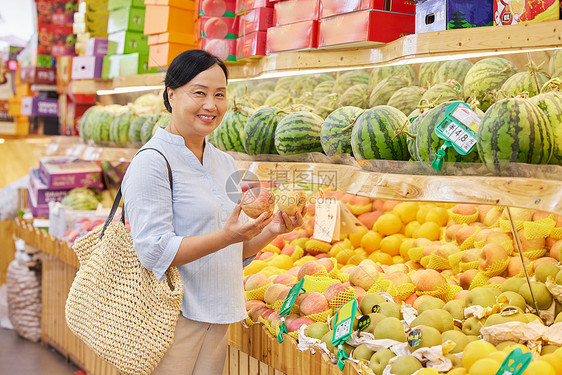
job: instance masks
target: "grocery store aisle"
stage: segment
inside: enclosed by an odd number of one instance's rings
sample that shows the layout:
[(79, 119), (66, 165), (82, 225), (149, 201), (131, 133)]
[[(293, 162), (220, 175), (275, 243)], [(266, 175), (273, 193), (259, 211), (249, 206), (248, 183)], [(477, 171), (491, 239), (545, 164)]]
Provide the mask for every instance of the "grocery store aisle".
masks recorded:
[(69, 363), (58, 353), (46, 346), (38, 343), (33, 343), (21, 338), (12, 330), (0, 328), (0, 374), (5, 375), (73, 375), (79, 369)]

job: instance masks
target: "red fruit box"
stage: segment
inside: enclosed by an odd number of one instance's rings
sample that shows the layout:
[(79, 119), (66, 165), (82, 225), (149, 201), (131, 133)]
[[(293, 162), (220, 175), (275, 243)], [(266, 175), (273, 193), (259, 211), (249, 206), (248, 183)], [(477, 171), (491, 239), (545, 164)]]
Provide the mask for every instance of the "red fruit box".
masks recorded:
[(201, 17), (200, 29), (195, 32), (196, 35), (200, 33), (201, 37), (205, 38), (214, 39), (236, 39), (238, 35), (239, 29), (239, 25), (238, 18), (218, 17), (208, 17), (204, 16), (206, 17)]
[(56, 68), (52, 67), (43, 67), (29, 66), (27, 67), (22, 67), (20, 70), (20, 78), (22, 82), (26, 83), (49, 84), (56, 84)]
[(513, 0), (507, 4), (506, 4), (505, 0), (494, 0), (494, 24), (500, 26), (521, 23), (531, 23), (555, 20), (560, 19), (560, 0)]
[(274, 25), (274, 8), (256, 8), (241, 16), (240, 17), (240, 25), (239, 34), (243, 35), (258, 31), (265, 31)]
[(320, 0), (288, 0), (275, 3), (274, 10), (275, 8), (275, 25), (279, 26), (299, 22), (314, 20), (319, 18)]
[(216, 56), (224, 61), (236, 61), (236, 57), (237, 39), (214, 39), (202, 38), (200, 42), (200, 48)]
[(415, 29), (415, 16), (407, 14), (395, 13), (385, 11), (367, 10), (332, 17), (320, 20), (318, 43), (318, 47), (325, 47), (338, 46), (344, 44), (356, 46), (365, 45), (376, 43), (387, 43), (397, 39), (402, 36), (414, 33)]
[(198, 7), (196, 12), (199, 16), (220, 17), (227, 17), (234, 18), (236, 15), (236, 0), (201, 0), (197, 2)]
[(238, 38), (237, 42), (236, 55), (237, 60), (254, 56), (264, 56), (266, 53), (267, 36), (267, 32), (261, 31), (256, 32), (244, 35)]
[(320, 18), (323, 18), (340, 14), (352, 12), (360, 10), (374, 9), (375, 10), (383, 10), (401, 13), (415, 14), (415, 2), (412, 0), (337, 0), (320, 0)]
[[(295, 50), (300, 50), (314, 48), (318, 47), (318, 21), (306, 21), (270, 28), (267, 32), (267, 54), (275, 52)], [(336, 33), (341, 33), (343, 30), (337, 30)]]
[(236, 10), (235, 12), (237, 15), (245, 13), (253, 9), (263, 7), (273, 7), (274, 5), (273, 1), (267, 0), (237, 0), (236, 3)]

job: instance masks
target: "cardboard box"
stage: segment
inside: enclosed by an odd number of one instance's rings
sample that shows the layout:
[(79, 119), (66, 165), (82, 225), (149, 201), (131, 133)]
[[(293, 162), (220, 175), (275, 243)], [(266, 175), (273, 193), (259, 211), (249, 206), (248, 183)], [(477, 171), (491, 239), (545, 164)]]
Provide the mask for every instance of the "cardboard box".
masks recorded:
[(110, 11), (108, 20), (107, 29), (107, 33), (113, 33), (121, 31), (132, 31), (143, 32), (145, 19), (145, 9), (141, 8), (128, 7), (126, 8), (122, 8)]
[(264, 7), (251, 10), (240, 17), (240, 21), (239, 34), (243, 35), (258, 31), (266, 31), (274, 25), (274, 8), (262, 8)]
[(198, 6), (197, 11), (198, 16), (220, 17), (225, 17), (234, 18), (236, 15), (236, 0), (196, 0)]
[(372, 9), (379, 10), (383, 10), (401, 13), (411, 14), (415, 14), (416, 10), (416, 6), (414, 0), (390, 0), (392, 1), (384, 0), (320, 0), (320, 18), (324, 18), (336, 15), (362, 10)]
[(316, 48), (318, 45), (318, 21), (303, 21), (305, 22), (300, 22), (271, 28), (267, 30), (267, 54), (275, 52)]
[(41, 67), (29, 66), (27, 67), (22, 67), (20, 70), (20, 77), (21, 81), (26, 83), (47, 84), (56, 84), (56, 68), (52, 67)]
[(86, 56), (91, 56), (102, 57), (108, 55), (115, 54), (117, 49), (117, 43), (112, 41), (111, 42), (106, 38), (90, 38), (86, 43), (86, 47), (85, 52)]
[(33, 217), (48, 217), (49, 215), (49, 206), (46, 204), (42, 205), (38, 205), (33, 196), (29, 192), (28, 197), (28, 205)]
[(99, 187), (101, 184), (101, 177), (102, 169), (96, 162), (88, 161), (76, 161), (75, 159), (66, 157), (45, 157), (40, 159), (39, 173), (41, 179), (48, 189), (70, 189), (78, 187)]
[(318, 47), (327, 47), (338, 46), (344, 44), (348, 47), (354, 46), (371, 45), (374, 43), (387, 43), (397, 39), (402, 36), (414, 33), (415, 29), (415, 19), (414, 15), (373, 10), (362, 11), (345, 14), (320, 20), (318, 39)]
[(102, 69), (103, 61), (103, 57), (89, 56), (83, 57), (74, 57), (72, 65), (72, 79), (88, 79), (101, 78)]
[(72, 57), (57, 57), (56, 78), (57, 92), (63, 92), (67, 90), (71, 80), (72, 61)]
[(209, 52), (224, 61), (236, 61), (236, 56), (237, 40), (231, 39), (214, 39), (202, 38), (200, 42), (200, 48)]
[(108, 0), (107, 5), (107, 9), (109, 10), (113, 10), (126, 7), (133, 7), (145, 9), (144, 0)]
[(237, 42), (236, 53), (236, 59), (238, 60), (254, 56), (263, 56), (266, 54), (267, 40), (267, 32), (261, 31), (247, 34), (238, 38)]
[(275, 12), (275, 26), (279, 26), (293, 23), (313, 20), (317, 20), (319, 17), (320, 0), (288, 0), (284, 1), (276, 2), (274, 6)]
[(119, 76), (124, 76), (140, 74), (152, 73), (156, 73), (157, 70), (149, 67), (148, 62), (148, 55), (141, 54), (137, 53), (129, 53), (131, 54), (120, 55), (119, 60)]
[(37, 16), (38, 25), (39, 23), (44, 25), (49, 24), (63, 26), (71, 26), (73, 21), (73, 15), (78, 9), (78, 5), (76, 1), (68, 0), (36, 0)]
[(47, 185), (40, 179), (39, 168), (30, 168), (29, 179), (29, 194), (32, 194), (37, 205), (45, 205), (51, 202), (60, 202), (68, 193), (72, 189), (57, 189), (55, 190), (49, 189)]
[(180, 43), (168, 42), (163, 43), (150, 44), (149, 51), (148, 66), (152, 68), (163, 68), (168, 67), (175, 57), (181, 53), (185, 51), (199, 48), (196, 44), (192, 45)]
[(70, 55), (74, 55), (74, 46), (76, 41), (76, 37), (73, 33), (72, 27), (61, 26), (49, 24), (45, 25), (40, 23), (38, 26), (38, 35), (37, 54), (40, 55), (61, 56)]
[[(190, 10), (196, 12), (197, 4), (195, 0), (144, 0), (144, 5), (146, 6), (150, 5), (155, 6), (162, 6), (178, 8)], [(210, 0), (213, 1), (218, 1), (216, 0)]]
[(107, 53), (122, 54), (126, 54), (138, 52), (138, 53), (148, 55), (148, 37), (141, 32), (123, 31), (115, 33), (108, 35), (108, 41), (115, 43), (115, 48), (111, 48)]
[(46, 135), (60, 135), (60, 126), (58, 117), (38, 116), (29, 116), (29, 134)]
[(480, 0), (476, 7), (473, 0), (428, 0), (416, 5), (416, 11), (415, 32), (420, 33), (452, 29), (492, 25), (493, 21), (493, 0)]
[(527, 0), (511, 1), (508, 3), (505, 1), (495, 0), (493, 5), (494, 19), (494, 25), (500, 26), (505, 25), (510, 25), (520, 23), (529, 23), (558, 20), (562, 11), (559, 0), (547, 0), (539, 1)]
[(49, 98), (29, 97), (23, 97), (21, 104), (21, 115), (31, 116), (58, 117), (58, 100)]
[(195, 9), (188, 9), (169, 6), (155, 5), (146, 5), (146, 17), (144, 27), (144, 34), (147, 35), (158, 34), (168, 32), (174, 32), (189, 33), (193, 30), (191, 22), (194, 18), (195, 13)]
[(273, 7), (274, 3), (270, 0), (237, 0), (236, 4), (236, 8), (235, 12), (237, 15), (245, 13), (253, 9), (263, 7)]
[(198, 33), (202, 37), (212, 39), (235, 39), (238, 37), (239, 29), (239, 18), (213, 17), (205, 17), (201, 17), (200, 24), (200, 30)]

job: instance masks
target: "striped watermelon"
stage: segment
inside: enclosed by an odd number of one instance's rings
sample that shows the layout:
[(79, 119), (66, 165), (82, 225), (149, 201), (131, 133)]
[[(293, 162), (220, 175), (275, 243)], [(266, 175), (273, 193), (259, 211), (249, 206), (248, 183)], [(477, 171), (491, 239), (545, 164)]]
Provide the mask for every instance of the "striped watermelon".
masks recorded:
[(427, 90), (423, 95), (421, 100), (423, 105), (431, 104), (435, 105), (447, 102), (449, 101), (460, 100), (462, 99), (462, 90), (460, 86), (456, 86), (452, 84), (446, 83), (438, 83)]
[(104, 107), (100, 110), (95, 112), (88, 116), (88, 132), (91, 140), (97, 143), (108, 142), (109, 140), (109, 133), (110, 127), (117, 113), (122, 110), (122, 105), (109, 105)]
[(251, 94), (249, 98), (252, 104), (256, 106), (260, 106), (264, 104), (267, 99), (273, 92), (274, 91), (264, 90), (259, 90), (261, 91), (256, 91)]
[(274, 91), (276, 86), (276, 81), (265, 81), (267, 82), (262, 82), (256, 85), (252, 92), (265, 91)]
[(97, 105), (89, 108), (85, 111), (81, 118), (79, 126), (79, 134), (81, 139), (86, 140), (90, 139), (89, 128), (90, 122), (90, 116), (92, 116), (96, 112), (102, 110), (103, 106)]
[(262, 107), (254, 112), (254, 114), (249, 118), (244, 127), (243, 134), (244, 147), (247, 154), (251, 155), (268, 154), (277, 154), (275, 147), (275, 132), (279, 122), (286, 114), (278, 107)]
[(366, 159), (407, 160), (409, 159), (406, 143), (405, 135), (401, 133), (396, 135), (408, 121), (407, 117), (403, 113), (397, 109), (386, 105), (382, 105), (370, 109), (365, 112), (357, 119), (353, 128), (351, 144), (354, 157), (360, 160)]
[(361, 108), (365, 108), (365, 109), (369, 107), (369, 99), (370, 93), (369, 88), (367, 84), (359, 84), (351, 87), (347, 89), (343, 95), (339, 97), (339, 104), (342, 106), (352, 106)]
[(323, 95), (329, 94), (334, 92), (333, 88), (334, 90), (335, 81), (325, 81), (316, 86), (313, 91), (314, 93), (325, 94)]
[(401, 75), (410, 79), (410, 82), (416, 82), (416, 75), (414, 71), (410, 65), (395, 65), (393, 66), (375, 67), (371, 72), (369, 82), (369, 86), (371, 89), (373, 88), (384, 79), (392, 76)]
[(159, 119), (155, 125), (153, 129), (153, 131), (151, 137), (154, 136), (154, 135), (158, 129), (159, 128), (165, 128), (168, 126), (171, 119), (171, 114), (169, 113), (162, 113)]
[(322, 152), (321, 137), (321, 129), (323, 120), (319, 115), (304, 111), (299, 111), (290, 114), (283, 118), (279, 123), (275, 132), (275, 147), (279, 154), (284, 155), (289, 155), (312, 152)]
[(318, 115), (323, 118), (325, 118), (331, 113), (335, 110), (340, 107), (339, 102), (339, 94), (329, 94), (322, 98), (317, 104), (314, 109), (314, 113)]
[(419, 126), (423, 120), (424, 116), (430, 112), (426, 111), (421, 114), (418, 108), (415, 111), (411, 113), (408, 119), (410, 123), (408, 129), (408, 134), (406, 134), (406, 142), (409, 154), (412, 160), (417, 161), (421, 161), (419, 151), (416, 143), (417, 133)]
[(351, 143), (351, 136), (355, 120), (365, 111), (362, 109), (357, 107), (347, 106), (335, 110), (325, 119), (321, 129), (321, 144), (325, 154), (329, 156), (337, 154), (352, 154)]
[(223, 146), (224, 150), (229, 151), (245, 152), (243, 141), (243, 133), (245, 124), (254, 112), (252, 109), (245, 107), (237, 107), (226, 112), (220, 124), (220, 131), (217, 136), (221, 139), (217, 142)]
[(553, 77), (557, 76), (559, 74), (557, 73), (562, 73), (562, 49), (556, 49), (552, 54), (550, 58), (549, 65), (549, 74)]
[(430, 62), (422, 63), (419, 68), (418, 77), (419, 86), (425, 87), (429, 87), (433, 85), (433, 81), (435, 74), (440, 67), (445, 62), (439, 61), (434, 62)]
[(223, 150), (224, 148), (219, 142), (220, 124), (219, 125), (214, 131), (210, 133), (207, 137), (208, 142), (210, 143), (217, 148)]
[(324, 82), (334, 82), (334, 78), (330, 75), (326, 74), (314, 74), (312, 75), (300, 76), (292, 89), (299, 93), (311, 92), (320, 84)]
[(433, 78), (433, 84), (444, 83), (451, 79), (463, 85), (466, 75), (473, 65), (470, 61), (463, 59), (455, 60), (448, 61), (439, 66)]
[(293, 76), (289, 76), (285, 77), (282, 77), (277, 80), (275, 88), (275, 91), (286, 90), (292, 90), (295, 85), (299, 77)]
[(407, 78), (401, 75), (393, 76), (384, 79), (378, 84), (374, 87), (370, 95), (369, 100), (369, 106), (373, 107), (381, 105), (386, 105), (393, 94), (398, 90), (402, 88), (410, 85), (411, 81)]
[(160, 117), (160, 114), (156, 114), (147, 119), (143, 125), (142, 126), (140, 134), (141, 136), (141, 140), (142, 144), (145, 144), (152, 137), (153, 129)]
[(141, 130), (143, 125), (145, 121), (149, 119), (149, 116), (138, 116), (138, 117), (134, 119), (130, 126), (129, 131), (129, 138), (131, 142), (136, 143), (141, 143)]
[(314, 108), (320, 99), (321, 100), (325, 95), (325, 94), (313, 92), (306, 92), (298, 98), (296, 99), (295, 103), (298, 104), (306, 105), (312, 108)]
[(478, 152), (483, 162), (496, 165), (501, 162), (517, 162), (535, 164), (544, 164), (548, 163), (553, 151), (553, 134), (548, 118), (539, 106), (526, 99), (518, 98), (502, 99), (490, 107), (482, 119), (478, 132)]
[[(447, 108), (452, 102), (449, 102), (441, 104), (427, 112), (422, 116), (418, 117), (416, 139), (416, 144), (415, 148), (421, 161), (433, 161), (435, 153), (444, 143), (435, 133), (434, 130), (438, 123), (445, 118), (445, 112)], [(446, 156), (443, 161), (450, 162), (478, 162), (478, 154), (475, 149), (469, 154), (464, 156), (459, 154), (450, 146), (446, 151)]]
[(499, 90), (507, 79), (519, 71), (514, 64), (505, 59), (497, 57), (493, 57), (478, 61), (468, 72), (465, 78), (464, 85), (464, 94), (465, 98), (476, 98), (480, 103), (478, 107), (485, 112), (493, 103), (494, 99), (488, 94), (493, 90)]
[(506, 98), (518, 96), (524, 92), (527, 92), (529, 97), (532, 97), (538, 95), (542, 87), (549, 79), (548, 75), (543, 72), (520, 72), (515, 74), (505, 81), (501, 88), (501, 94), (503, 98)]
[(294, 103), (293, 95), (290, 91), (286, 90), (277, 90), (267, 97), (263, 104), (263, 105), (271, 107), (278, 107), (283, 108), (288, 106)]
[(123, 145), (129, 141), (129, 130), (131, 123), (134, 119), (133, 113), (127, 110), (126, 112), (118, 114), (114, 119), (111, 124), (109, 132), (109, 140), (112, 142)]
[(255, 83), (250, 81), (245, 81), (241, 82), (235, 82), (228, 85), (227, 90), (227, 96), (229, 97), (236, 98), (240, 98), (246, 96), (248, 92), (249, 93), (253, 91), (255, 87)]
[(418, 86), (410, 86), (399, 89), (395, 92), (390, 98), (387, 104), (388, 105), (398, 109), (404, 113), (404, 114), (408, 115), (417, 108), (417, 106), (422, 97), (422, 88)]
[(332, 91), (342, 94), (348, 89), (352, 86), (359, 84), (368, 84), (369, 80), (369, 74), (363, 71), (349, 71), (339, 75), (336, 80)]
[(551, 93), (540, 94), (528, 100), (540, 107), (546, 114), (549, 120), (553, 135), (553, 153), (551, 159), (549, 160), (549, 164), (553, 164), (562, 165), (562, 93)]

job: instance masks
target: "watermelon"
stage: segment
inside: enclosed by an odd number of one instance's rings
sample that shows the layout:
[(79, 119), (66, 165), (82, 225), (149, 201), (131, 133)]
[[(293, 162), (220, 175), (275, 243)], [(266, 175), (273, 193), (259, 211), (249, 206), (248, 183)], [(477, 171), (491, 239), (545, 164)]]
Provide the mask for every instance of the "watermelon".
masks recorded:
[(109, 134), (109, 140), (116, 143), (121, 144), (126, 144), (129, 140), (129, 130), (131, 123), (135, 117), (132, 112), (128, 111), (123, 113), (118, 114), (114, 119), (111, 124)]
[(530, 101), (538, 106), (544, 111), (549, 120), (553, 135), (553, 153), (549, 163), (550, 164), (562, 165), (562, 93), (555, 93), (551, 92), (535, 96), (528, 101)]
[(325, 119), (321, 129), (321, 143), (324, 153), (329, 156), (337, 154), (352, 154), (351, 143), (351, 136), (355, 120), (365, 111), (362, 109), (357, 107), (347, 106), (335, 110)]
[(391, 76), (401, 75), (410, 79), (410, 82), (416, 82), (416, 76), (414, 71), (410, 65), (394, 65), (392, 66), (375, 67), (371, 72), (369, 82), (369, 86), (371, 89), (373, 88), (384, 79)]
[(171, 119), (171, 114), (169, 113), (161, 113), (160, 117), (153, 128), (153, 130), (151, 136), (152, 138), (158, 129), (159, 128), (165, 128), (168, 126)]
[(266, 100), (273, 92), (274, 91), (270, 91), (263, 90), (259, 91), (256, 91), (251, 94), (249, 98), (252, 104), (256, 106), (260, 106), (264, 104)]
[(408, 121), (407, 117), (403, 113), (397, 109), (386, 105), (382, 105), (370, 109), (366, 111), (357, 119), (353, 128), (351, 142), (352, 150), (355, 157), (360, 160), (365, 159), (409, 160), (409, 155), (407, 149), (405, 135), (399, 132)]
[(226, 112), (220, 124), (221, 129), (217, 136), (220, 138), (219, 144), (223, 144), (225, 151), (230, 151), (245, 152), (245, 150), (242, 138), (245, 124), (254, 112), (252, 109), (245, 107), (238, 107)]
[(404, 113), (404, 114), (408, 115), (417, 108), (417, 106), (422, 97), (422, 88), (418, 86), (410, 86), (399, 89), (395, 92), (390, 98), (387, 104), (388, 105), (398, 109)]
[(314, 93), (325, 94), (329, 94), (334, 92), (333, 87), (334, 89), (335, 81), (324, 81), (315, 87), (313, 91)]
[(140, 133), (141, 139), (141, 143), (144, 144), (152, 137), (153, 129), (155, 125), (158, 121), (160, 117), (160, 114), (157, 114), (150, 117), (146, 120), (142, 126)]
[(97, 143), (105, 142), (109, 142), (109, 130), (114, 118), (117, 113), (121, 110), (122, 106), (118, 105), (109, 105), (104, 107), (99, 111), (97, 111), (90, 115), (88, 119), (88, 131), (91, 140)]
[(220, 143), (220, 136), (221, 128), (219, 123), (219, 126), (212, 132), (207, 136), (207, 139), (212, 145), (221, 150), (224, 150), (224, 146)]
[(149, 119), (149, 117), (147, 116), (139, 116), (133, 120), (130, 126), (129, 131), (129, 137), (130, 141), (136, 143), (140, 143), (141, 141), (141, 130), (143, 125), (145, 121)]
[[(435, 153), (444, 143), (434, 132), (435, 128), (445, 117), (445, 112), (447, 108), (453, 101), (441, 104), (420, 116), (415, 126), (418, 129), (411, 129), (416, 131), (416, 144), (415, 149), (420, 161), (433, 161)], [(478, 155), (476, 149), (467, 155), (461, 155), (456, 152), (452, 146), (446, 149), (446, 156), (443, 161), (450, 162), (478, 162)]]
[(278, 79), (276, 83), (275, 90), (273, 91), (284, 91), (293, 89), (297, 81), (296, 80), (300, 78), (298, 77), (292, 76), (288, 76), (286, 77), (282, 77)]
[(448, 61), (439, 66), (433, 78), (432, 84), (445, 83), (450, 79), (454, 80), (460, 84), (463, 85), (466, 75), (473, 65), (470, 61), (463, 59), (455, 60)]
[(429, 87), (433, 85), (433, 80), (437, 71), (444, 62), (442, 61), (437, 61), (435, 62), (430, 62), (422, 63), (419, 69), (418, 78), (419, 86), (425, 87)]
[(558, 74), (556, 73), (562, 73), (562, 49), (556, 49), (552, 54), (550, 58), (549, 65), (549, 74), (553, 77), (557, 76)]
[(339, 104), (342, 106), (352, 106), (361, 108), (365, 108), (365, 109), (369, 107), (369, 100), (370, 92), (367, 84), (359, 84), (353, 86), (346, 90), (344, 94), (339, 97)]
[(298, 104), (306, 105), (312, 108), (314, 108), (320, 99), (322, 99), (325, 95), (321, 93), (311, 92), (306, 92), (297, 99), (296, 99), (295, 103)]
[(373, 107), (381, 105), (386, 105), (391, 97), (395, 92), (401, 88), (409, 86), (411, 82), (410, 79), (400, 75), (397, 76), (392, 76), (384, 79), (378, 84), (374, 87), (370, 95), (369, 102), (369, 106)]
[(408, 119), (410, 123), (408, 129), (408, 134), (406, 134), (406, 142), (409, 154), (412, 160), (416, 161), (420, 161), (420, 155), (416, 145), (417, 131), (425, 115), (429, 114), (429, 110), (422, 113), (417, 109), (411, 113)]
[(286, 115), (279, 107), (262, 107), (254, 112), (254, 114), (249, 118), (244, 127), (243, 134), (244, 147), (247, 154), (251, 155), (266, 154), (277, 154), (275, 147), (275, 133), (278, 123)]
[(499, 101), (490, 107), (483, 117), (478, 130), (478, 152), (483, 162), (496, 165), (502, 161), (535, 164), (545, 164), (549, 162), (553, 151), (554, 142), (552, 130), (548, 118), (539, 106), (526, 99), (518, 98), (507, 98)]
[(326, 118), (328, 115), (339, 107), (339, 94), (329, 94), (319, 100), (317, 104), (314, 109), (314, 113), (318, 115), (323, 118)]
[(229, 84), (227, 88), (227, 95), (230, 97), (243, 97), (248, 93), (253, 91), (255, 86), (255, 83), (251, 81), (242, 81), (238, 82), (234, 82)]
[(342, 94), (348, 89), (352, 86), (359, 84), (368, 84), (369, 80), (369, 74), (363, 71), (349, 71), (338, 75), (333, 88), (333, 91)]
[(485, 112), (492, 104), (496, 100), (489, 94), (494, 90), (499, 90), (507, 79), (518, 72), (516, 66), (508, 60), (497, 57), (491, 57), (478, 61), (468, 72), (465, 78), (464, 85), (464, 94), (465, 98), (474, 98), (479, 101), (479, 108)]
[(286, 90), (277, 90), (267, 97), (268, 98), (264, 101), (263, 105), (271, 107), (279, 107), (281, 108), (286, 107), (294, 103), (293, 95), (290, 91)]
[(289, 155), (312, 152), (322, 152), (321, 137), (321, 130), (323, 119), (316, 114), (304, 111), (299, 111), (290, 114), (283, 118), (279, 123), (275, 132), (275, 147), (279, 154), (284, 155)]
[(459, 85), (455, 85), (447, 83), (438, 83), (427, 90), (423, 95), (421, 101), (421, 105), (435, 105), (450, 101), (458, 100), (462, 100), (462, 90)]
[(311, 92), (320, 84), (324, 82), (334, 82), (334, 78), (327, 74), (315, 74), (311, 75), (300, 76), (298, 80), (296, 80), (294, 87), (290, 88), (299, 93)]
[(85, 111), (81, 118), (79, 126), (79, 134), (81, 139), (86, 140), (90, 139), (89, 128), (91, 122), (89, 118), (96, 112), (102, 110), (104, 106), (97, 105), (89, 108)]
[(269, 91), (271, 92), (275, 90), (276, 85), (276, 81), (271, 81), (267, 80), (269, 81), (258, 83), (252, 91), (253, 92), (265, 91)]
[(538, 95), (542, 87), (549, 79), (548, 75), (543, 72), (538, 72), (520, 72), (515, 74), (505, 81), (501, 88), (501, 94), (503, 98), (515, 97), (525, 92), (528, 92), (528, 97), (532, 97)]

